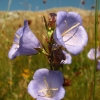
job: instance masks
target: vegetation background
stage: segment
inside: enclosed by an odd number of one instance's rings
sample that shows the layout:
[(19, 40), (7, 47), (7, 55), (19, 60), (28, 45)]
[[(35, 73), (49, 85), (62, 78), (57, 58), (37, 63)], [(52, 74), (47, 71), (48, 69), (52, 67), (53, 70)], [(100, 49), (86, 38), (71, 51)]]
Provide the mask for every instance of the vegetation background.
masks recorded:
[[(93, 83), (94, 65), (94, 61), (91, 60), (87, 58), (87, 54), (91, 48), (94, 48), (95, 40), (95, 14), (94, 9), (90, 10), (86, 10), (70, 7), (68, 8), (58, 8), (41, 11), (34, 12), (30, 11), (12, 11), (14, 12), (8, 11), (7, 12), (1, 11), (0, 14), (0, 100), (35, 100), (28, 94), (27, 90), (27, 86), (30, 81), (32, 78), (35, 71), (39, 68), (48, 68), (48, 63), (46, 57), (42, 54), (35, 55), (31, 56), (22, 56), (18, 57), (14, 60), (10, 60), (8, 57), (8, 53), (13, 42), (14, 35), (18, 28), (22, 26), (25, 19), (27, 19), (29, 22), (30, 27), (33, 32), (44, 45), (46, 45), (46, 41), (43, 39), (42, 34), (46, 35), (46, 31), (43, 24), (41, 19), (42, 15), (45, 15), (47, 19), (48, 13), (53, 12), (57, 12), (61, 10), (67, 11), (73, 11), (79, 13), (81, 16), (83, 21), (83, 25), (85, 28), (87, 32), (89, 40), (87, 45), (84, 49), (79, 55), (75, 56), (72, 55), (72, 64), (64, 66), (63, 72), (65, 76), (68, 80), (70, 84), (68, 85), (70, 86), (65, 87), (66, 91), (66, 95), (64, 99), (62, 100), (92, 100), (93, 88)], [(96, 71), (96, 83), (95, 100), (100, 100), (100, 71)], [(99, 11), (98, 20), (98, 34), (100, 31), (100, 13)], [(97, 38), (98, 38), (98, 44), (100, 47), (100, 33)]]

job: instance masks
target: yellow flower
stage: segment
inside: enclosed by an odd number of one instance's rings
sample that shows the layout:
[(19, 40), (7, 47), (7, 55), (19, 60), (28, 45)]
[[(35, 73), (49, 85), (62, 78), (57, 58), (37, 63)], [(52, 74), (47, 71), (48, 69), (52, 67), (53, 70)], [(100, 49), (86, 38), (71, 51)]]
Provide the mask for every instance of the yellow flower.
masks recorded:
[(29, 70), (28, 69), (24, 69), (25, 74), (26, 73), (29, 73)]
[(10, 80), (9, 79), (8, 84), (12, 85), (14, 83)]
[(30, 75), (29, 74), (29, 69), (24, 69), (24, 72), (22, 74), (23, 78), (28, 79)]
[(26, 79), (30, 78), (29, 77), (29, 74), (23, 73), (22, 76)]

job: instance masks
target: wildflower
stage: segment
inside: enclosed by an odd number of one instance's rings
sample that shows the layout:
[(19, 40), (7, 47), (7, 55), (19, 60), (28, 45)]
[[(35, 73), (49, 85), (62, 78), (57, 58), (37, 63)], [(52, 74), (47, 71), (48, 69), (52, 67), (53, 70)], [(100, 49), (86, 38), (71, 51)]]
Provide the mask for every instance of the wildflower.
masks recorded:
[(67, 52), (63, 50), (63, 52), (65, 55), (66, 59), (61, 61), (61, 63), (66, 64), (71, 64), (72, 60), (72, 59), (71, 55), (67, 53)]
[(67, 12), (61, 11), (57, 13), (56, 22), (56, 27), (55, 31), (53, 35), (53, 37), (55, 41), (58, 45), (61, 45), (67, 49), (67, 51), (71, 53), (71, 54), (75, 54), (75, 55), (79, 53), (83, 50), (84, 46), (86, 46), (88, 39), (87, 33), (86, 32), (83, 26), (82, 25), (82, 20), (79, 14), (78, 14), (74, 12)]
[[(96, 50), (96, 54), (97, 66), (97, 70), (100, 70), (100, 60), (98, 59), (100, 56), (100, 48), (99, 46)], [(90, 50), (87, 55), (89, 59), (94, 60), (95, 58), (95, 49), (93, 48), (91, 49)]]
[(60, 100), (64, 97), (65, 91), (63, 87), (62, 86), (64, 81), (63, 78), (62, 73), (58, 71), (50, 71), (47, 69), (43, 69), (45, 68), (41, 69), (40, 69), (36, 71), (33, 77), (33, 80), (29, 83), (28, 88), (28, 92), (32, 97), (37, 99), (38, 100)]
[(28, 79), (30, 75), (29, 73), (31, 72), (27, 69), (24, 69), (24, 72), (22, 74), (23, 78)]
[(28, 79), (29, 78), (29, 74), (24, 73), (22, 74), (23, 78)]
[(11, 48), (8, 54), (8, 56), (11, 60), (12, 59), (16, 58), (16, 56), (25, 55), (30, 55), (38, 53), (38, 51), (34, 48), (41, 48), (42, 47), (40, 42), (32, 32), (29, 27), (28, 24), (27, 20), (24, 21), (24, 26), (18, 29), (16, 33), (15, 32), (14, 42), (12, 43), (14, 43)]
[[(94, 60), (95, 58), (95, 49), (93, 47), (91, 50), (90, 48), (90, 52), (89, 50), (87, 57), (88, 56), (89, 59)], [(100, 57), (100, 48), (97, 48), (96, 51), (96, 58)]]

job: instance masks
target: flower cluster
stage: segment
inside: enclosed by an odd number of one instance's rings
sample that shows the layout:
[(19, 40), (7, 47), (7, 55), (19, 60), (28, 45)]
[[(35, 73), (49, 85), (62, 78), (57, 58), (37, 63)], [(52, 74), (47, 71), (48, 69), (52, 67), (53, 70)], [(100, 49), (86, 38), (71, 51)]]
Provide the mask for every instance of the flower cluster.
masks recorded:
[(72, 12), (59, 11), (57, 14), (53, 13), (50, 13), (48, 18), (48, 22), (45, 17), (46, 16), (41, 17), (43, 18), (43, 22), (47, 31), (47, 37), (43, 35), (43, 37), (48, 45), (47, 50), (45, 47), (37, 38), (32, 32), (29, 27), (28, 24), (27, 20), (24, 21), (24, 26), (18, 29), (15, 35), (13, 44), (8, 54), (8, 56), (10, 59), (14, 59), (18, 56), (25, 55), (33, 55), (39, 53), (43, 53), (47, 57), (50, 68), (50, 70), (46, 69), (47, 68), (38, 69), (35, 73), (33, 77), (33, 80), (29, 83), (28, 87), (28, 91), (30, 95), (38, 100), (60, 100), (64, 97), (65, 91), (62, 85), (64, 84), (64, 78), (62, 74), (58, 69), (64, 65), (65, 64), (70, 64), (72, 63), (72, 59), (71, 54), (74, 55), (76, 55), (80, 53), (84, 48), (84, 46), (86, 46), (88, 39), (87, 33), (82, 25), (82, 20), (79, 14)]

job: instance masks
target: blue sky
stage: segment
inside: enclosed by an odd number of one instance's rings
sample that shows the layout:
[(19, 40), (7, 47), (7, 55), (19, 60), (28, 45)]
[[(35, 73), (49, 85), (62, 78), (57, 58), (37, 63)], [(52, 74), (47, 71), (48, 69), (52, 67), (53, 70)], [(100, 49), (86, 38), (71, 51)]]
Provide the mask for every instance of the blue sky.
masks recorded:
[[(60, 7), (69, 7), (69, 6), (81, 8), (87, 9), (91, 9), (91, 6), (94, 4), (95, 0), (85, 0), (86, 4), (83, 6), (81, 6), (80, 2), (82, 1), (80, 0), (45, 0), (47, 1), (46, 4), (43, 4), (43, 0), (12, 0), (11, 7), (10, 5), (10, 10), (26, 10), (31, 9), (32, 11), (39, 10), (43, 10), (51, 8)], [(9, 0), (0, 0), (1, 1), (0, 4), (0, 10), (5, 10), (3, 11), (7, 10), (8, 6), (8, 4)]]

